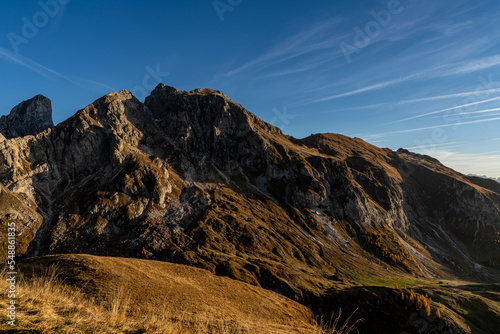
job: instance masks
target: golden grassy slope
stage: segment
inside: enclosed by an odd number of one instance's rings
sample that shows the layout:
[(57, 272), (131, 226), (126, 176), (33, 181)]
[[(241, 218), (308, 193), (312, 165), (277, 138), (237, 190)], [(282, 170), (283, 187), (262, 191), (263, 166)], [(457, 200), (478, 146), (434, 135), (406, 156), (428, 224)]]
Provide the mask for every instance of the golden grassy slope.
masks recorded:
[[(18, 286), (17, 301), (18, 329), (34, 329), (43, 333), (316, 333), (325, 333), (315, 322), (309, 309), (276, 293), (223, 277), (218, 277), (204, 270), (176, 264), (134, 259), (100, 257), (85, 255), (59, 255), (29, 259), (20, 265), (23, 276)], [(8, 288), (5, 277), (0, 277), (1, 292), (0, 307), (6, 309), (8, 301), (6, 292)], [(2, 332), (11, 329), (3, 313), (0, 329)]]

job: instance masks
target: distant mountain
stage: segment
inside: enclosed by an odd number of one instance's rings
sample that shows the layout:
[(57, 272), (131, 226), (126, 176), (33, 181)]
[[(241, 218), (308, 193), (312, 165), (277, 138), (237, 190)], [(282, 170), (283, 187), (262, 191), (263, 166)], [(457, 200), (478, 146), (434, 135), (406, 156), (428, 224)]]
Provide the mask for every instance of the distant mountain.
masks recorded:
[[(126, 90), (106, 95), (55, 127), (46, 122), (41, 133), (26, 121), (12, 121), (6, 136), (0, 139), (0, 220), (3, 225), (16, 220), (19, 231), (18, 253), (24, 257), (63, 253), (81, 253), (158, 260), (190, 265), (281, 293), (308, 306), (318, 315), (330, 318), (332, 311), (360, 309), (358, 316), (365, 318), (363, 333), (378, 333), (372, 325), (378, 322), (387, 326), (387, 332), (416, 332), (415, 328), (424, 322), (430, 333), (441, 333), (448, 327), (452, 333), (465, 333), (466, 315), (450, 311), (450, 317), (434, 320), (398, 304), (401, 292), (354, 288), (372, 281), (408, 282), (410, 277), (423, 281), (467, 279), (477, 282), (500, 282), (500, 186), (495, 182), (463, 175), (441, 164), (438, 160), (401, 149), (396, 152), (371, 145), (360, 139), (334, 134), (318, 134), (299, 139), (284, 135), (281, 130), (263, 121), (217, 90), (203, 89), (186, 92), (160, 84), (142, 104)], [(372, 308), (374, 296), (385, 302), (392, 311)], [(37, 108), (37, 99), (24, 109)], [(5, 237), (1, 249), (6, 250)], [(10, 139), (15, 133), (24, 134)]]
[(479, 176), (481, 175), (472, 174), (468, 174), (468, 176), (477, 177), (488, 179), (490, 179), (494, 180), (498, 182), (500, 182), (500, 178), (489, 177), (485, 175)]

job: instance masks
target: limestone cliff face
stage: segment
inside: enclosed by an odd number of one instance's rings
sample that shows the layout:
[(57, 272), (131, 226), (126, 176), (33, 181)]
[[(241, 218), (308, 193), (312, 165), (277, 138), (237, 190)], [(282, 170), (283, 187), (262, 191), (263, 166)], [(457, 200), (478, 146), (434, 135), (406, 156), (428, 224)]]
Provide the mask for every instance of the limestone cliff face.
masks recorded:
[[(16, 223), (17, 230), (21, 237), (18, 241), (17, 247), (20, 253), (26, 252), (29, 243), (34, 237), (43, 221), (42, 212), (39, 208), (31, 184), (31, 178), (34, 174), (31, 163), (25, 159), (30, 137), (53, 127), (51, 103), (46, 97), (39, 95), (21, 103), (12, 109), (9, 115), (0, 117), (0, 177), (2, 181), (0, 185), (0, 220), (4, 223), (8, 221)], [(6, 229), (3, 225), (0, 234), (2, 246), (0, 254), (4, 259), (6, 254)]]
[[(356, 273), (409, 272), (422, 277), (462, 277), (491, 280), (499, 263), (500, 190), (494, 186), (460, 174), (442, 165), (439, 161), (403, 150), (397, 152), (376, 147), (359, 139), (333, 134), (320, 134), (301, 139), (286, 136), (277, 128), (266, 123), (218, 91), (203, 89), (186, 92), (160, 84), (142, 104), (127, 91), (110, 94), (94, 102), (64, 122), (41, 132), (32, 130), (30, 137), (11, 132), (0, 139), (0, 218), (3, 224), (14, 218), (20, 225), (20, 254), (81, 253), (145, 258), (184, 263), (209, 269), (214, 272), (275, 290), (300, 300), (319, 294), (333, 277), (341, 281)], [(32, 105), (46, 105), (46, 100), (37, 97)], [(21, 105), (14, 114), (31, 108)]]
[(47, 98), (41, 95), (37, 95), (31, 99), (21, 103), (12, 109), (9, 115), (0, 117), (0, 135), (1, 133), (0, 142), (2, 137), (9, 138), (20, 137), (28, 135), (34, 135), (47, 129), (54, 126), (52, 119), (52, 114), (51, 101)]

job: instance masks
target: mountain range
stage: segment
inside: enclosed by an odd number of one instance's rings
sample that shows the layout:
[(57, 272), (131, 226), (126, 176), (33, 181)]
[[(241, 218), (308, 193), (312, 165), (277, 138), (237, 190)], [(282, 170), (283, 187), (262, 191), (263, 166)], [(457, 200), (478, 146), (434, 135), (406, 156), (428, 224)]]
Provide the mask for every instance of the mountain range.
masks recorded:
[[(191, 266), (279, 294), (306, 307), (317, 317), (329, 318), (340, 309), (365, 320), (357, 326), (361, 333), (494, 333), (500, 322), (500, 183), (493, 180), (464, 175), (445, 166), (434, 158), (401, 149), (395, 151), (374, 146), (360, 139), (329, 133), (298, 139), (263, 121), (219, 91), (199, 88), (188, 93), (160, 83), (142, 103), (126, 90), (105, 95), (55, 127), (52, 122), (50, 100), (40, 95), (23, 102), (0, 120), (0, 185), (1, 259), (7, 258), (6, 226), (10, 222), (17, 222), (17, 255), (28, 263), (47, 261), (62, 254), (86, 254), (103, 257), (131, 258)], [(429, 305), (429, 312), (407, 301), (421, 296)]]
[(481, 175), (481, 176), (480, 175), (472, 174), (468, 174), (468, 176), (475, 177), (479, 177), (487, 179), (491, 179), (496, 181), (499, 182), (500, 182), (500, 178), (489, 177), (485, 175)]

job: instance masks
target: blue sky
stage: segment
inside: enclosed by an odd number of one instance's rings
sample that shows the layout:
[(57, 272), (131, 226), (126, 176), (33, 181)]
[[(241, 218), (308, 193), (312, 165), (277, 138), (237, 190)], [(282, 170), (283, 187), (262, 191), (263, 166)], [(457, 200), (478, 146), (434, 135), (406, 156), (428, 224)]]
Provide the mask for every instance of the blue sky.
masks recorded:
[(414, 0), (364, 1), (283, 1), (242, 0), (172, 1), (19, 0), (0, 3), (0, 114), (7, 114), (17, 103), (41, 93), (52, 100), (55, 122), (59, 123), (104, 94), (126, 88), (142, 100), (159, 81), (180, 89), (213, 88), (221, 91), (266, 121), (282, 128), (285, 133), (301, 138), (318, 132), (333, 132), (361, 138), (378, 146), (394, 149), (401, 147), (433, 156), (458, 171), (500, 177), (500, 3), (493, 1), (418, 1)]

